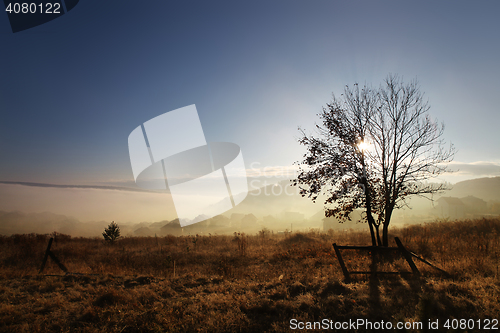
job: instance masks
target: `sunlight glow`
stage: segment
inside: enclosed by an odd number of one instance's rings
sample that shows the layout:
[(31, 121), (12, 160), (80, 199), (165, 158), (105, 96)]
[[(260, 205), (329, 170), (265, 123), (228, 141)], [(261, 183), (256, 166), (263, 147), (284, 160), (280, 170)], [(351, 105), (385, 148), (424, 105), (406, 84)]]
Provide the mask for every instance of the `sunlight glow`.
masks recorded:
[(362, 151), (364, 151), (368, 149), (369, 147), (369, 143), (365, 142), (366, 141), (362, 141), (358, 144), (358, 148)]

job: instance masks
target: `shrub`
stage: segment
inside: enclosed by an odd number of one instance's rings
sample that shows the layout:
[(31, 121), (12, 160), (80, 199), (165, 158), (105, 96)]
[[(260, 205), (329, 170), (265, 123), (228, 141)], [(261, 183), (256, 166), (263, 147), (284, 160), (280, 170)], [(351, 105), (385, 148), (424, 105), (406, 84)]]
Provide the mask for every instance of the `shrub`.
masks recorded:
[(118, 225), (113, 221), (112, 221), (104, 231), (103, 234), (104, 239), (109, 242), (112, 243), (114, 243), (120, 236), (120, 229)]

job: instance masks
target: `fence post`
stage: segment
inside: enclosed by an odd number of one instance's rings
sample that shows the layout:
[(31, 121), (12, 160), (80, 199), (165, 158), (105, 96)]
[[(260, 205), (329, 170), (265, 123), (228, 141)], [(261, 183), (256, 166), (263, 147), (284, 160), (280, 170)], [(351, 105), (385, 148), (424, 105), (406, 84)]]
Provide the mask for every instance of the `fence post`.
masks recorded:
[(39, 273), (42, 273), (43, 270), (49, 255), (51, 246), (53, 241), (53, 238), (50, 238), (46, 251), (44, 257)]
[(344, 275), (346, 284), (347, 283), (350, 283), (350, 276), (346, 266), (344, 262), (341, 254), (335, 242), (333, 245), (333, 247), (334, 249)]
[(58, 267), (66, 273), (68, 273), (68, 271), (67, 269), (57, 258), (50, 250), (53, 240), (53, 238), (50, 238), (41, 267), (39, 273), (43, 273), (42, 272), (46, 264), (48, 257), (50, 256), (58, 266)]
[(407, 261), (411, 268), (414, 275), (416, 276), (420, 276), (420, 273), (417, 268), (411, 257), (411, 255), (406, 249), (401, 242), (398, 237), (395, 237), (395, 240), (398, 247)]
[(51, 251), (49, 251), (49, 255), (54, 261), (58, 266), (60, 269), (66, 273), (68, 273), (68, 272), (67, 268), (63, 265)]

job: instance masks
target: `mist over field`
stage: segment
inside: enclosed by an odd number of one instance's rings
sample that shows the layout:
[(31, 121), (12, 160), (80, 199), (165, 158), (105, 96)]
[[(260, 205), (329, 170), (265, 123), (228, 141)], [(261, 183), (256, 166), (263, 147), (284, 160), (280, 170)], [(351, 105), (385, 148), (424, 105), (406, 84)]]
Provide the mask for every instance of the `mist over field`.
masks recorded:
[[(176, 218), (175, 209), (169, 194), (135, 190), (129, 187), (117, 188), (92, 188), (36, 186), (13, 184), (0, 184), (0, 234), (7, 235), (19, 233), (47, 233), (58, 232), (74, 236), (99, 237), (106, 226), (113, 220), (120, 225), (123, 235), (134, 236), (214, 234), (230, 234), (237, 232), (256, 233), (264, 228), (274, 232), (297, 230), (306, 231), (312, 229), (324, 231), (349, 229), (366, 230), (368, 225), (359, 222), (362, 217), (362, 211), (357, 211), (352, 214), (350, 222), (340, 223), (334, 218), (325, 218), (323, 205), (320, 199), (314, 204), (310, 199), (301, 197), (297, 187), (291, 186), (289, 181), (281, 179), (262, 179), (254, 178), (249, 180), (250, 192), (241, 204), (219, 216), (182, 228)], [(409, 207), (395, 211), (393, 225), (417, 224), (445, 219), (449, 220), (498, 216), (500, 212), (500, 176), (463, 181), (452, 186), (451, 190), (434, 197), (434, 201), (416, 197), (408, 201)]]

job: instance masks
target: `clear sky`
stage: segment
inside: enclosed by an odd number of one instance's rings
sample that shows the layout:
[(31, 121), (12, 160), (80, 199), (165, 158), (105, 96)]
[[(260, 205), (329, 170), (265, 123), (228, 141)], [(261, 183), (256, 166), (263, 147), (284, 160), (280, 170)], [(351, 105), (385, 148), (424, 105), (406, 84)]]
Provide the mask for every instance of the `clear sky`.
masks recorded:
[(72, 11), (46, 24), (14, 34), (10, 30), (6, 13), (0, 17), (0, 180), (62, 184), (133, 184), (127, 142), (129, 133), (140, 124), (165, 112), (196, 103), (207, 141), (228, 141), (240, 145), (247, 168), (256, 161), (261, 166), (288, 166), (300, 159), (303, 151), (297, 142), (299, 126), (310, 129), (318, 119), (316, 115), (331, 98), (331, 93), (341, 94), (344, 85), (357, 82), (378, 85), (390, 73), (398, 73), (407, 81), (417, 78), (431, 105), (430, 114), (446, 124), (445, 138), (459, 149), (454, 161), (462, 170), (461, 177), (448, 180), (500, 175), (500, 104), (498, 100), (500, 84), (500, 3), (495, 1), (291, 1), (159, 1), (82, 0)]

